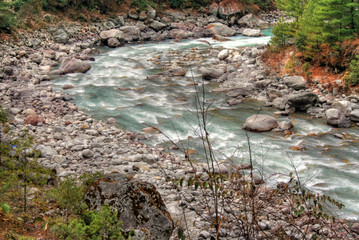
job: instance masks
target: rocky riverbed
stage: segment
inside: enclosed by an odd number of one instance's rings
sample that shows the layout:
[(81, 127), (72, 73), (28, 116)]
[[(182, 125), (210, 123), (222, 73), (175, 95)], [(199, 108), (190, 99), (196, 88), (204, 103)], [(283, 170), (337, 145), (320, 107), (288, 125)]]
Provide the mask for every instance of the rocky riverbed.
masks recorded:
[[(211, 223), (212, 212), (205, 207), (210, 195), (210, 190), (201, 191), (190, 187), (179, 193), (172, 181), (167, 181), (168, 177), (189, 179), (194, 174), (207, 174), (208, 164), (199, 163), (194, 166), (183, 156), (174, 156), (163, 150), (142, 144), (145, 136), (116, 128), (116, 119), (109, 119), (105, 122), (96, 120), (80, 111), (67, 93), (53, 91), (51, 80), (53, 75), (87, 71), (92, 67), (87, 61), (94, 61), (99, 46), (119, 47), (123, 44), (149, 40), (154, 41), (173, 38), (179, 41), (184, 38), (213, 36), (216, 40), (222, 40), (239, 33), (255, 36), (259, 35), (258, 27), (266, 27), (277, 19), (279, 13), (265, 14), (260, 20), (240, 11), (230, 11), (220, 6), (211, 6), (208, 12), (195, 15), (186, 14), (182, 12), (170, 11), (160, 18), (154, 9), (136, 15), (132, 13), (85, 26), (74, 23), (65, 23), (30, 33), (26, 32), (18, 35), (16, 39), (0, 43), (0, 59), (1, 63), (0, 80), (1, 105), (7, 111), (10, 118), (10, 126), (15, 134), (20, 133), (26, 129), (35, 137), (36, 144), (35, 148), (41, 151), (39, 161), (46, 167), (56, 170), (57, 177), (76, 176), (84, 172), (125, 173), (136, 179), (152, 183), (160, 193), (177, 228), (183, 228), (192, 239), (208, 239), (216, 234)], [(337, 100), (312, 93), (301, 77), (285, 77), (271, 76), (261, 62), (260, 57), (265, 50), (264, 46), (239, 50), (225, 50), (215, 53), (222, 68), (202, 68), (201, 72), (204, 79), (223, 82), (217, 91), (226, 91), (230, 99), (228, 104), (238, 104), (245, 97), (257, 98), (282, 110), (277, 114), (288, 114), (296, 110), (306, 110), (318, 117), (326, 115), (330, 124), (341, 126), (348, 126), (348, 120), (357, 121), (357, 98), (353, 96)], [(284, 195), (270, 195), (272, 191), (260, 186), (253, 198), (260, 206), (253, 229), (257, 229), (256, 238), (267, 239), (281, 231), (286, 235), (299, 239), (303, 239), (303, 234), (309, 239), (315, 234), (325, 238), (354, 239), (359, 231), (359, 225), (355, 224), (346, 231), (339, 224), (326, 226), (327, 221), (318, 221), (311, 216), (292, 217), (290, 200), (279, 201)], [(242, 239), (244, 231), (238, 217), (246, 208), (246, 203), (239, 197), (231, 200), (236, 204), (231, 207), (220, 207), (223, 223), (218, 234), (222, 239)], [(232, 167), (221, 164), (216, 171), (226, 174), (232, 171)], [(243, 165), (240, 169), (248, 179), (249, 173)], [(285, 221), (289, 215), (294, 219), (292, 223)], [(177, 231), (174, 230), (171, 239), (177, 239)], [(262, 182), (260, 178), (255, 177), (257, 185)], [(232, 184), (228, 181), (224, 183), (229, 189)], [(183, 74), (173, 69), (172, 74)], [(65, 84), (64, 89), (73, 87)]]

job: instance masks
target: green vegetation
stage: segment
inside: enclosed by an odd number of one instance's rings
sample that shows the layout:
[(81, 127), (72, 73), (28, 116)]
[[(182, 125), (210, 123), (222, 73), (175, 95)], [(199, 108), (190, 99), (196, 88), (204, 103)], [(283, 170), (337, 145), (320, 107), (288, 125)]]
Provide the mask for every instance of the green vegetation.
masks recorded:
[[(109, 206), (105, 206), (98, 211), (88, 209), (83, 199), (87, 188), (98, 179), (104, 176), (101, 172), (93, 174), (87, 173), (81, 175), (78, 179), (74, 177), (68, 177), (58, 182), (57, 186), (49, 185), (50, 180), (56, 178), (51, 171), (46, 169), (37, 162), (38, 151), (33, 149), (33, 138), (25, 131), (16, 136), (7, 125), (7, 117), (0, 105), (0, 221), (0, 225), (5, 224), (8, 226), (4, 235), (0, 232), (0, 238), (5, 235), (7, 239), (35, 239), (25, 235), (23, 230), (28, 228), (31, 234), (35, 226), (42, 224), (43, 228), (51, 228), (53, 233), (61, 239), (92, 239), (96, 240), (107, 239), (124, 239), (120, 225), (121, 223), (117, 217), (117, 211), (113, 211)], [(56, 210), (51, 216), (44, 218), (42, 214), (50, 209)], [(62, 211), (56, 212), (57, 207)], [(58, 218), (59, 213), (62, 217)]]
[(357, 55), (355, 59), (353, 59), (350, 63), (349, 73), (346, 77), (346, 82), (350, 85), (355, 85), (359, 84), (359, 55)]
[(4, 2), (4, 0), (0, 0), (0, 31), (8, 32), (12, 31), (11, 30), (14, 26), (16, 22), (16, 18), (14, 13), (10, 11), (10, 8), (12, 4), (9, 2)]
[(359, 0), (276, 0), (277, 7), (294, 19), (290, 23), (281, 21), (273, 28), (273, 37), (272, 41), (273, 49), (281, 49), (293, 43), (298, 50), (303, 53), (304, 60), (307, 62), (314, 62), (331, 68), (336, 71), (344, 71), (349, 67), (349, 63), (352, 62), (350, 69), (353, 73), (348, 75), (351, 83), (356, 84), (357, 82), (353, 80), (355, 75), (355, 68), (356, 60), (352, 60), (355, 54), (349, 43), (359, 36)]
[[(315, 50), (319, 51), (322, 44), (324, 44), (334, 47), (344, 40), (353, 38), (355, 34), (359, 34), (359, 1), (355, 0), (347, 0), (343, 1), (333, 0), (297, 0), (293, 1), (287, 0), (276, 0), (277, 6), (289, 16), (294, 18), (294, 20), (290, 26), (289, 32), (293, 32), (293, 36), (295, 38), (297, 47), (302, 50), (315, 51)], [(288, 23), (281, 22), (274, 28), (274, 35), (277, 36), (275, 29), (288, 28)], [(286, 28), (282, 26), (286, 24)]]
[(124, 239), (122, 234), (121, 223), (117, 218), (117, 212), (112, 210), (107, 204), (99, 210), (86, 211), (80, 215), (80, 218), (76, 218), (72, 220), (69, 224), (64, 223), (60, 223), (56, 225), (52, 228), (53, 232), (57, 233), (62, 239), (75, 239), (80, 240), (91, 239), (96, 240), (107, 239), (111, 240)]

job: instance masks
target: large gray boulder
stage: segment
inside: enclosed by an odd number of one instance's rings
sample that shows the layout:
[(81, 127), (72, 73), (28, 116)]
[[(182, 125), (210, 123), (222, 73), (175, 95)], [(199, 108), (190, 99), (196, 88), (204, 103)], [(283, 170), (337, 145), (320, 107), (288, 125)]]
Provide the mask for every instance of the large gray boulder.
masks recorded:
[(242, 33), (242, 35), (250, 37), (259, 37), (260, 35), (260, 29), (257, 29), (245, 28)]
[(291, 88), (295, 89), (296, 90), (306, 89), (306, 85), (307, 83), (305, 79), (303, 77), (299, 76), (290, 76), (288, 77), (284, 77), (283, 80), (284, 84)]
[(103, 205), (107, 204), (118, 212), (118, 219), (123, 222), (121, 226), (125, 232), (135, 229), (139, 229), (150, 234), (154, 239), (165, 240), (170, 239), (174, 226), (173, 221), (160, 195), (156, 189), (152, 184), (128, 178), (127, 176), (117, 173), (112, 173), (106, 175), (90, 187), (85, 195), (85, 203), (92, 209), (100, 209)]
[(234, 36), (236, 33), (236, 31), (221, 23), (211, 23), (213, 24), (209, 24), (207, 27), (211, 32), (214, 35), (218, 35), (227, 37), (230, 36)]
[(249, 117), (246, 121), (243, 126), (243, 129), (256, 132), (262, 132), (269, 131), (273, 129), (278, 127), (278, 123), (276, 119), (273, 117), (268, 115), (256, 114), (258, 115), (253, 115)]
[(88, 63), (78, 59), (72, 58), (65, 58), (62, 62), (60, 66), (60, 69), (62, 74), (73, 73), (84, 73), (91, 69), (91, 65)]
[(347, 100), (343, 100), (337, 101), (339, 100), (334, 100), (332, 106), (332, 108), (335, 108), (340, 110), (347, 116), (349, 116), (352, 111), (356, 109), (359, 109), (359, 105), (356, 103), (351, 102)]
[(58, 28), (60, 29), (55, 30), (57, 31), (52, 32), (52, 35), (55, 42), (60, 43), (66, 44), (67, 43), (69, 39), (69, 35), (68, 34), (64, 29)]
[(49, 158), (51, 159), (53, 156), (58, 155), (58, 152), (53, 148), (49, 146), (42, 145), (38, 145), (36, 148), (36, 150), (40, 151), (40, 157)]
[(291, 94), (288, 96), (288, 104), (292, 107), (293, 107), (297, 110), (301, 111), (305, 111), (317, 101), (318, 101), (318, 97), (315, 93), (309, 92), (301, 92), (297, 93)]
[(152, 21), (149, 25), (149, 27), (156, 31), (159, 31), (164, 28), (168, 26), (167, 25), (161, 22), (157, 21), (153, 20), (155, 21)]
[(327, 124), (331, 125), (335, 127), (346, 128), (350, 127), (351, 123), (350, 124), (350, 119), (347, 117), (345, 115), (340, 109), (331, 108), (331, 109), (326, 110), (325, 114), (327, 122)]
[(350, 117), (352, 121), (359, 122), (359, 109), (357, 109), (353, 110), (350, 114)]
[(111, 38), (113, 38), (117, 39), (121, 41), (124, 40), (124, 36), (125, 36), (123, 32), (117, 29), (110, 29), (112, 30), (107, 30), (100, 32), (100, 37), (102, 41), (105, 41)]
[(201, 73), (204, 80), (211, 80), (220, 78), (224, 73), (223, 69), (219, 68), (211, 68), (213, 67), (208, 68), (202, 67), (198, 70), (200, 70), (200, 74)]
[(140, 29), (138, 27), (134, 26), (124, 26), (119, 29), (124, 32), (125, 37), (124, 38), (126, 42), (130, 42), (137, 41), (140, 39)]

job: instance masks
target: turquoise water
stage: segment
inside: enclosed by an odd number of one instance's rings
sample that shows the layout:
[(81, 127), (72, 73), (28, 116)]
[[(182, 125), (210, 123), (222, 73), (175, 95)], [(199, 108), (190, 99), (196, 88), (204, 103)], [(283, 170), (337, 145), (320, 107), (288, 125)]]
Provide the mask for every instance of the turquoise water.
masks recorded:
[[(255, 38), (236, 36), (230, 42), (216, 42), (210, 39), (200, 39), (210, 42), (211, 46), (198, 40), (186, 40), (180, 43), (169, 41), (131, 45), (115, 49), (102, 49), (102, 53), (96, 57), (96, 61), (92, 63), (92, 69), (85, 74), (72, 74), (61, 77), (54, 82), (55, 88), (60, 89), (63, 84), (70, 83), (76, 87), (65, 91), (72, 95), (79, 108), (98, 119), (116, 118), (120, 128), (142, 133), (147, 124), (158, 128), (178, 144), (196, 150), (196, 156), (200, 161), (202, 157), (201, 145), (198, 136), (196, 110), (196, 90), (192, 83), (199, 83), (198, 90), (202, 89), (198, 71), (199, 67), (209, 65), (215, 61), (216, 57), (211, 55), (211, 49), (234, 48), (265, 44), (269, 41), (269, 30), (265, 37)], [(257, 169), (273, 182), (288, 179), (284, 176), (278, 177), (277, 173), (288, 173), (293, 170), (292, 165), (295, 165), (302, 179), (310, 189), (322, 193), (328, 194), (346, 205), (346, 209), (342, 212), (346, 217), (358, 219), (359, 213), (359, 173), (358, 146), (359, 128), (341, 130), (332, 128), (320, 120), (315, 120), (304, 114), (295, 114), (290, 117), (279, 117), (278, 120), (293, 121), (296, 133), (287, 138), (281, 133), (250, 133), (250, 141), (252, 146)], [(248, 146), (245, 133), (241, 128), (247, 117), (258, 112), (272, 115), (275, 109), (267, 108), (260, 102), (248, 100), (239, 105), (230, 107), (226, 105), (224, 94), (215, 94), (210, 91), (219, 84), (204, 82), (207, 104), (212, 103), (208, 116), (210, 137), (219, 160), (239, 162), (248, 161)], [(168, 142), (164, 135), (153, 133), (143, 133), (149, 137), (148, 144), (167, 146)], [(175, 66), (180, 66), (188, 70), (185, 77), (170, 77), (162, 73), (167, 71)], [(345, 131), (349, 134), (345, 140), (335, 138), (332, 133)], [(308, 150), (302, 151), (294, 151), (289, 148), (301, 144)], [(315, 136), (306, 136), (310, 133), (315, 133)]]

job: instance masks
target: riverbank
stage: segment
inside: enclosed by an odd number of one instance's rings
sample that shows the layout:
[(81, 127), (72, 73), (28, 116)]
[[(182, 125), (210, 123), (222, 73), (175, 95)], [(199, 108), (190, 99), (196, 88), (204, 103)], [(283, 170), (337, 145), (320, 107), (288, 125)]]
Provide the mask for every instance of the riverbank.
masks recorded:
[[(193, 176), (193, 168), (183, 157), (170, 155), (162, 149), (156, 149), (142, 144), (144, 136), (115, 128), (116, 120), (110, 119), (106, 122), (98, 121), (78, 110), (76, 105), (71, 101), (71, 96), (60, 92), (54, 92), (51, 85), (51, 75), (72, 71), (85, 71), (87, 64), (83, 60), (94, 60), (93, 54), (99, 51), (94, 47), (102, 43), (109, 44), (111, 38), (100, 35), (104, 30), (119, 29), (125, 36), (117, 32), (115, 44), (140, 40), (157, 40), (164, 39), (177, 32), (189, 37), (193, 34), (187, 28), (192, 21), (199, 21), (199, 37), (216, 35), (217, 31), (227, 30), (229, 35), (239, 33), (240, 29), (225, 27), (227, 22), (217, 18), (219, 30), (207, 29), (204, 18), (210, 24), (211, 15), (200, 19), (178, 13), (174, 17), (171, 12), (173, 19), (157, 31), (151, 27), (141, 30), (139, 22), (130, 17), (126, 18), (119, 17), (116, 21), (110, 20), (85, 28), (79, 25), (66, 25), (36, 33), (20, 35), (18, 41), (2, 45), (2, 55), (3, 77), (0, 86), (3, 107), (9, 112), (12, 130), (16, 133), (26, 129), (34, 136), (41, 154), (39, 160), (44, 166), (56, 170), (58, 177), (75, 176), (83, 172), (91, 172), (102, 171), (106, 173), (117, 172), (124, 172), (138, 179), (153, 183), (157, 188), (174, 220), (178, 221), (178, 225), (188, 230), (191, 237), (204, 239), (217, 234), (211, 230), (211, 224), (205, 216), (203, 192), (189, 188), (181, 197), (171, 182), (166, 181), (167, 176), (163, 172), (176, 178)], [(263, 202), (261, 210), (258, 214), (258, 238), (264, 238), (276, 234), (282, 228), (286, 229), (285, 234), (299, 237), (304, 233), (309, 235), (319, 234), (334, 238), (334, 232), (327, 228), (321, 228), (326, 222), (318, 222), (306, 216), (296, 218), (305, 231), (295, 230), (295, 224), (282, 221), (290, 212), (291, 201), (279, 202), (282, 195), (267, 197), (268, 189), (260, 186), (254, 199)], [(227, 65), (227, 71), (223, 71), (220, 77), (225, 76), (222, 87), (242, 89), (244, 85), (237, 79), (247, 79), (248, 72), (253, 72), (253, 77), (259, 80), (257, 84), (265, 87), (264, 77), (257, 77), (265, 71), (260, 62), (259, 57), (265, 49), (261, 47), (243, 50), (239, 55), (229, 51), (222, 53), (221, 61)], [(241, 200), (237, 199), (238, 206), (234, 209), (222, 209), (227, 221), (223, 224), (220, 234), (222, 238), (238, 238), (242, 231), (234, 227), (239, 218), (231, 218), (242, 210)], [(66, 58), (72, 58), (73, 68), (60, 67), (60, 71), (51, 69), (61, 63)], [(235, 67), (238, 62), (243, 67), (247, 66), (240, 78), (232, 78), (227, 75), (231, 73), (239, 74)], [(206, 173), (206, 164), (197, 164), (197, 173)], [(239, 101), (244, 96), (254, 97), (253, 92), (249, 94), (232, 95)], [(237, 62), (230, 63), (235, 56), (242, 56)], [(202, 217), (195, 214), (197, 210), (202, 210)], [(346, 233), (340, 231), (340, 238), (344, 238)], [(248, 91), (254, 89), (247, 83)], [(221, 32), (220, 39), (227, 34)], [(186, 212), (186, 219), (183, 218), (183, 211)], [(174, 25), (175, 29), (166, 30)], [(272, 86), (276, 84), (271, 82), (267, 84)], [(53, 40), (63, 42), (56, 44)], [(175, 230), (172, 239), (176, 238)], [(122, 25), (122, 19), (127, 21)], [(254, 72), (259, 67), (259, 72)], [(234, 71), (228, 71), (231, 67)], [(267, 213), (279, 213), (273, 215)], [(67, 88), (72, 86), (62, 86)]]

